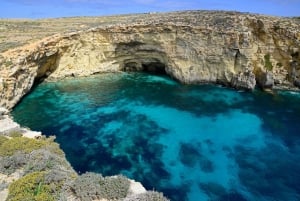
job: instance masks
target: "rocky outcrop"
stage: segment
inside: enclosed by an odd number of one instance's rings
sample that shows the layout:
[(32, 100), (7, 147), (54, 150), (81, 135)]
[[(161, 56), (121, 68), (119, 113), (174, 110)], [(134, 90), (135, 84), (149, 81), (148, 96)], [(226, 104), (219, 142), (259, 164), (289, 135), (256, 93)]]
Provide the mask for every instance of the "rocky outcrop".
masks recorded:
[[(165, 73), (183, 83), (219, 83), (241, 89), (253, 89), (257, 83), (263, 87), (269, 87), (273, 85), (278, 88), (290, 88), (294, 87), (295, 80), (299, 79), (300, 71), (300, 58), (299, 54), (300, 42), (300, 26), (291, 19), (233, 12), (190, 11), (161, 14), (145, 14), (133, 20), (123, 24), (106, 25), (84, 31), (56, 35), (35, 43), (2, 53), (1, 57), (0, 84), (0, 105), (10, 109), (30, 90), (34, 83), (46, 79), (59, 79), (70, 76), (86, 76), (97, 73), (127, 70), (134, 70), (149, 71), (159, 73)], [(261, 75), (265, 75), (266, 80), (261, 79)]]
[(237, 89), (244, 89), (251, 90), (255, 87), (256, 83), (255, 75), (251, 72), (249, 71), (247, 71), (243, 73), (239, 73), (233, 76), (231, 82), (231, 86)]
[(23, 137), (36, 138), (40, 138), (41, 136), (41, 132), (33, 131), (30, 130), (26, 128), (21, 127), (20, 125), (12, 120), (9, 115), (9, 111), (7, 109), (0, 107), (0, 136), (3, 135), (9, 136), (12, 133), (17, 133), (15, 132), (22, 134)]

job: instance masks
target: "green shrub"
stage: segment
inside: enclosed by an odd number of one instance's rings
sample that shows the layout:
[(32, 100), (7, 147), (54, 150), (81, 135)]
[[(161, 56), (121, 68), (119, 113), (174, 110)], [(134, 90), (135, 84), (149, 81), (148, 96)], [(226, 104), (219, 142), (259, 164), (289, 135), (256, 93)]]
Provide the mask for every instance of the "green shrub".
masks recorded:
[(36, 172), (29, 174), (14, 182), (9, 186), (9, 194), (7, 200), (8, 201), (54, 201), (55, 199), (48, 184), (45, 184), (44, 178), (46, 174), (46, 172)]
[(53, 170), (51, 171), (33, 172), (12, 183), (9, 187), (9, 193), (7, 201), (51, 201), (58, 200), (63, 186), (67, 181), (71, 179), (70, 174), (66, 172), (58, 170)]
[(87, 173), (80, 176), (72, 183), (70, 187), (73, 192), (75, 192), (76, 195), (80, 200), (85, 201), (91, 201), (97, 199), (102, 199), (115, 200), (119, 199), (124, 198), (127, 196), (130, 184), (129, 180), (125, 177), (124, 176), (104, 177), (102, 175), (93, 173)]
[(8, 175), (16, 171), (17, 169), (24, 168), (24, 173), (26, 174), (39, 171), (46, 171), (55, 169), (69, 172), (73, 172), (71, 167), (69, 163), (65, 159), (64, 154), (57, 143), (53, 142), (53, 139), (49, 138), (43, 138), (39, 140), (22, 137), (17, 137), (10, 139), (4, 136), (0, 136), (0, 173)]
[(32, 151), (40, 148), (47, 145), (47, 141), (34, 139), (23, 137), (16, 137), (9, 140), (4, 141), (0, 146), (0, 156), (12, 156), (15, 152), (20, 151), (25, 153), (29, 153)]
[(6, 67), (7, 67), (13, 64), (14, 63), (10, 60), (6, 60), (4, 63)]
[(20, 151), (24, 153), (29, 153), (33, 151), (38, 149), (43, 148), (50, 151), (51, 152), (57, 154), (61, 156), (64, 156), (64, 152), (60, 149), (58, 144), (54, 142), (53, 143), (53, 138), (49, 138), (35, 139), (23, 137), (15, 137), (9, 140), (3, 140), (2, 138), (2, 144), (0, 139), (0, 156), (11, 156), (18, 151)]
[(272, 71), (273, 67), (273, 66), (270, 60), (270, 54), (266, 54), (264, 57), (265, 62), (264, 65), (265, 67), (268, 71)]
[(76, 178), (74, 182), (70, 185), (71, 191), (73, 191), (76, 195), (81, 201), (91, 201), (94, 199), (100, 198), (99, 197), (101, 192), (100, 183), (103, 179), (102, 175), (93, 173), (86, 173)]
[(8, 175), (13, 173), (18, 169), (24, 166), (28, 161), (28, 156), (25, 154), (20, 152), (16, 152), (14, 155), (10, 156), (0, 157), (0, 173)]
[(103, 198), (110, 199), (117, 199), (124, 198), (127, 196), (130, 184), (129, 180), (125, 177), (121, 175), (116, 176), (110, 177), (105, 177), (103, 181), (100, 184)]
[(8, 140), (8, 138), (4, 136), (0, 135), (0, 148), (2, 144)]
[(63, 187), (64, 187), (66, 183), (68, 183), (75, 178), (72, 177), (74, 176), (71, 172), (59, 170), (52, 170), (45, 175), (44, 180), (45, 183), (51, 191), (53, 196), (57, 199), (61, 197)]
[(38, 149), (40, 150), (36, 150), (32, 151), (28, 157), (27, 162), (25, 168), (25, 173), (29, 173), (39, 171), (44, 171), (54, 169), (61, 170), (65, 169), (69, 167), (69, 165), (65, 159), (65, 158), (50, 151), (46, 149)]
[(157, 192), (153, 191), (148, 191), (144, 193), (131, 196), (123, 200), (124, 201), (169, 201), (168, 199), (164, 197), (162, 193)]

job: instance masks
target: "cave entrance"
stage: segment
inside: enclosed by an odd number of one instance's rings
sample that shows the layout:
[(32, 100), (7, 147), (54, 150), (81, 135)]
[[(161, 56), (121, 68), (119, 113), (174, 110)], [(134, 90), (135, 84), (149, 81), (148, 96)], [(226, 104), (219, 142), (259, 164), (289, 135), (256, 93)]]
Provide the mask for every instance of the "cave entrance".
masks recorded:
[(166, 71), (168, 64), (168, 60), (166, 54), (162, 49), (163, 49), (160, 44), (154, 43), (148, 43), (138, 42), (134, 42), (124, 43), (118, 43), (116, 50), (116, 55), (120, 64), (121, 70), (126, 71), (131, 71), (136, 72), (136, 71), (149, 73), (151, 74), (166, 75), (168, 71)]
[(142, 72), (151, 73), (149, 74), (165, 75), (167, 74), (165, 68), (166, 70), (166, 64), (157, 59), (153, 59), (149, 60), (149, 59), (146, 61), (142, 59), (129, 59), (131, 60), (124, 61), (124, 65), (123, 69), (124, 71), (133, 72), (139, 71)]
[(142, 71), (147, 72), (153, 74), (165, 75), (166, 73), (166, 69), (165, 71), (166, 65), (164, 63), (158, 62), (152, 62), (150, 63), (146, 63), (142, 64)]

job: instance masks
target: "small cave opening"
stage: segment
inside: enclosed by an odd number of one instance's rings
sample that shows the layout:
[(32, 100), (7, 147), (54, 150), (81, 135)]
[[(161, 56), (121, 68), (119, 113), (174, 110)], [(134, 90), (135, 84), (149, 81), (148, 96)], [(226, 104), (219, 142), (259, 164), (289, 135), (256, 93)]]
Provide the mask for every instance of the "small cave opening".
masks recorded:
[(152, 74), (162, 75), (166, 75), (166, 69), (165, 71), (166, 65), (164, 63), (158, 62), (151, 62), (149, 63), (143, 63), (142, 66), (142, 71), (145, 72)]
[(136, 59), (132, 60), (124, 61), (123, 70), (129, 72), (144, 72), (152, 74), (161, 75), (166, 75), (166, 64), (157, 59), (150, 59), (145, 60), (141, 59), (142, 60)]
[(120, 66), (123, 71), (132, 72), (143, 72), (151, 74), (162, 75), (167, 75), (168, 60), (166, 54), (160, 44), (153, 41), (153, 42), (144, 43), (144, 42), (135, 41), (133, 42), (125, 43), (121, 43), (117, 44), (116, 53)]

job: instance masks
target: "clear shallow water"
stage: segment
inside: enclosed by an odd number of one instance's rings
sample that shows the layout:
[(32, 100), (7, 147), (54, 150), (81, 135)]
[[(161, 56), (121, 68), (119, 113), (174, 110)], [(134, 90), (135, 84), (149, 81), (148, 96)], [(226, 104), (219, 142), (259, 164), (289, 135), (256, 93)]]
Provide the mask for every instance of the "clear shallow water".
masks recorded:
[(119, 74), (105, 74), (87, 78), (73, 79), (52, 83), (43, 83), (36, 87), (13, 111), (14, 119), (21, 124), (35, 130), (39, 130), (48, 135), (55, 134), (69, 161), (78, 172), (94, 171), (107, 175), (122, 174), (141, 182), (148, 189), (161, 191), (173, 201), (245, 201), (293, 201), (300, 200), (300, 94), (293, 92), (278, 92), (275, 96), (257, 91), (251, 93), (239, 92), (229, 89), (211, 85), (193, 86), (181, 85), (165, 77), (136, 73), (130, 74), (123, 73)]

